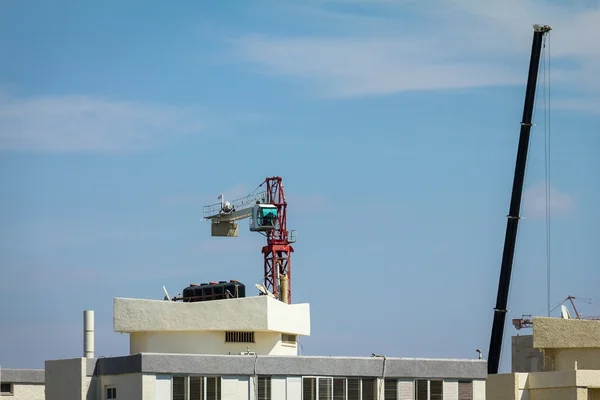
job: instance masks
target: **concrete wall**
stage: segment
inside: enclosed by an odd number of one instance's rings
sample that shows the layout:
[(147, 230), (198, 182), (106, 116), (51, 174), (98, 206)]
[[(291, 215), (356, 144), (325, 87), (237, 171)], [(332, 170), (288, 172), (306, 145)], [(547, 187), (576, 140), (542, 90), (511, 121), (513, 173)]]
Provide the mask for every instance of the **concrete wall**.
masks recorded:
[(473, 383), (473, 400), (485, 400), (486, 398), (486, 381), (484, 380), (474, 380)]
[(87, 395), (85, 392), (87, 384), (86, 380), (87, 370), (87, 366), (86, 359), (82, 358), (70, 359), (45, 361), (46, 400), (81, 400), (86, 399)]
[(74, 358), (76, 359), (53, 360), (46, 361), (45, 366), (46, 396), (46, 400), (96, 400), (99, 393), (97, 385), (97, 377), (93, 376), (95, 371), (96, 359), (86, 358)]
[(2, 398), (6, 398), (8, 400), (45, 400), (45, 391), (44, 384), (19, 383), (5, 382), (8, 383), (12, 383), (13, 395), (11, 396), (2, 396)]
[(146, 379), (146, 387), (142, 384), (144, 383), (143, 374), (139, 373), (131, 373), (133, 374), (114, 375), (100, 376), (99, 383), (100, 395), (99, 399), (106, 399), (105, 394), (108, 387), (116, 387), (117, 399), (138, 400), (147, 399), (142, 395), (145, 393), (152, 397), (151, 394), (155, 392), (150, 386), (152, 379)]
[[(297, 356), (258, 356), (167, 354), (149, 354), (145, 353), (119, 357), (98, 359), (97, 371), (102, 375), (116, 375), (128, 373), (167, 374), (199, 374), (224, 375), (264, 375), (301, 376), (306, 375), (355, 377), (381, 377), (384, 358), (368, 357), (319, 357)], [(487, 362), (482, 360), (421, 359), (386, 358), (385, 375), (390, 378), (413, 378), (476, 379), (481, 380), (487, 378)]]
[(285, 304), (268, 296), (252, 297), (191, 303), (138, 299), (114, 298), (113, 311), (114, 331), (127, 333), (136, 332), (218, 331), (267, 331), (280, 332), (301, 335), (310, 335), (310, 310), (308, 304)]
[(486, 382), (486, 400), (518, 400), (518, 379), (516, 374), (510, 373), (512, 374), (499, 374), (489, 375)]
[(239, 354), (248, 350), (263, 355), (284, 355), (293, 356), (297, 355), (297, 346), (282, 344), (281, 339), (281, 333), (275, 332), (255, 332), (255, 343), (225, 343), (225, 332), (210, 331), (208, 332), (135, 332), (130, 334), (130, 353), (169, 353), (192, 354)]
[(544, 350), (544, 371), (554, 371), (571, 370), (575, 369), (575, 362), (577, 362), (577, 369), (592, 370), (600, 370), (600, 348), (596, 349), (574, 348), (569, 348), (565, 349), (548, 349)]
[(156, 400), (156, 375), (152, 375), (144, 374), (142, 377), (142, 395), (144, 400)]
[(529, 399), (532, 400), (587, 400), (587, 389), (573, 387), (567, 388), (539, 389), (533, 389), (529, 390)]
[(512, 347), (511, 368), (511, 372), (539, 372), (543, 371), (544, 361), (544, 355), (540, 350), (533, 347), (533, 335), (528, 335), (520, 336), (512, 336)]
[(4, 397), (13, 400), (43, 400), (45, 395), (44, 384), (45, 379), (44, 370), (7, 369), (3, 367), (0, 371), (0, 383), (8, 383), (12, 385), (12, 395)]
[(533, 325), (534, 347), (540, 349), (562, 349), (575, 348), (600, 349), (600, 321), (539, 317), (533, 318)]
[(591, 389), (600, 388), (600, 371), (570, 370), (572, 371), (561, 371), (530, 373), (525, 373), (490, 375), (487, 380), (487, 400), (562, 400), (577, 399), (586, 400)]

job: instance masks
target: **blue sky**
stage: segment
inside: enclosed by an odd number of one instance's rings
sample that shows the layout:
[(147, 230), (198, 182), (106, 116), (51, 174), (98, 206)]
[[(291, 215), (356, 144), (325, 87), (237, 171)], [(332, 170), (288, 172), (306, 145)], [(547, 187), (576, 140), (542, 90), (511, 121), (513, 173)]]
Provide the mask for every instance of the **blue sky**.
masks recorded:
[[(570, 295), (593, 299), (592, 304), (577, 302), (583, 314), (599, 316), (600, 168), (600, 96), (598, 30), (600, 11), (598, 2), (510, 1), (309, 0), (305, 2), (256, 0), (231, 3), (179, 1), (177, 7), (157, 1), (53, 2), (3, 1), (0, 8), (0, 181), (3, 190), (0, 199), (0, 366), (38, 369), (46, 359), (77, 357), (82, 354), (82, 309), (96, 310), (96, 355), (127, 354), (128, 336), (112, 332), (112, 297), (162, 298), (162, 284), (174, 294), (192, 282), (237, 279), (252, 286), (262, 278), (262, 237), (243, 228), (237, 239), (211, 238), (209, 225), (202, 221), (202, 205), (213, 203), (221, 192), (230, 198), (249, 193), (268, 176), (282, 175), (289, 202), (289, 227), (298, 231), (292, 268), (294, 301), (311, 303), (313, 335), (302, 340), (304, 355), (369, 355), (373, 352), (406, 357), (476, 357), (477, 347), (487, 353), (523, 102), (533, 23), (550, 23), (554, 28), (550, 36), (551, 144), (551, 300), (554, 305)], [(546, 313), (544, 104), (541, 85), (531, 146), (508, 318)], [(502, 366), (509, 369), (510, 352), (504, 349)], [(517, 333), (508, 322), (506, 336)]]

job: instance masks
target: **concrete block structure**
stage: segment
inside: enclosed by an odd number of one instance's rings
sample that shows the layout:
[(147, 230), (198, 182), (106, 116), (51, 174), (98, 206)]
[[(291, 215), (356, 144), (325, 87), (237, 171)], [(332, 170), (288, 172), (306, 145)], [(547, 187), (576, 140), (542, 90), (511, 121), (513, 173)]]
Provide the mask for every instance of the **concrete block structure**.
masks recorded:
[(596, 400), (600, 399), (600, 321), (539, 317), (535, 317), (533, 321), (533, 348), (537, 349), (543, 356), (542, 370), (537, 372), (517, 372), (509, 374), (490, 375), (487, 380), (487, 399), (492, 400), (525, 400), (529, 399)]
[(239, 354), (245, 352), (251, 352), (262, 355), (297, 355), (297, 336), (310, 336), (310, 310), (308, 304), (287, 304), (268, 296), (259, 296), (190, 303), (137, 299), (114, 298), (114, 331), (130, 334), (130, 354), (146, 352), (193, 354)]
[(34, 370), (10, 369), (2, 368), (0, 371), (0, 395), (3, 399), (18, 400), (42, 400), (45, 398), (44, 389), (44, 370)]
[(511, 372), (539, 372), (543, 371), (544, 354), (538, 349), (534, 348), (533, 343), (533, 335), (518, 335), (512, 337), (512, 347), (511, 368)]
[(75, 399), (80, 400), (87, 399), (91, 400), (96, 399), (103, 399), (103, 397), (95, 397), (96, 388), (95, 386), (96, 380), (94, 376), (96, 360), (91, 358), (77, 358), (73, 359), (52, 360), (45, 362), (45, 399)]

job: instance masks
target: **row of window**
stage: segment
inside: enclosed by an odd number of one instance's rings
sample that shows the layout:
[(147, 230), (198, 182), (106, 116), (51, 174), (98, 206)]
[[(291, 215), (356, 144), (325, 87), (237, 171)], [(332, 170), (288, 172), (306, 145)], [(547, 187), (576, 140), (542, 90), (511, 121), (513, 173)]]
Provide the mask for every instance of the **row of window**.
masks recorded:
[[(377, 378), (344, 378), (322, 377), (302, 377), (302, 400), (377, 400)], [(444, 392), (443, 380), (405, 380), (388, 379), (384, 380), (383, 400), (443, 400)], [(183, 376), (174, 376), (172, 382), (173, 400), (221, 400), (221, 377)], [(257, 384), (257, 400), (272, 400), (271, 376), (259, 376)], [(458, 382), (458, 400), (473, 400), (473, 389), (471, 381)]]
[[(320, 377), (303, 377), (303, 400), (376, 400), (376, 378), (342, 378)], [(384, 380), (383, 400), (444, 400), (443, 380), (405, 380), (388, 379)], [(472, 381), (458, 382), (459, 400), (473, 400)]]
[(189, 377), (179, 376), (174, 376), (172, 382), (172, 400), (221, 400), (221, 377), (190, 376)]
[[(255, 343), (255, 332), (228, 331), (225, 334), (225, 342), (230, 343)], [(283, 344), (292, 345), (296, 345), (297, 340), (297, 336), (292, 334), (285, 334), (285, 333), (281, 335), (281, 340)]]

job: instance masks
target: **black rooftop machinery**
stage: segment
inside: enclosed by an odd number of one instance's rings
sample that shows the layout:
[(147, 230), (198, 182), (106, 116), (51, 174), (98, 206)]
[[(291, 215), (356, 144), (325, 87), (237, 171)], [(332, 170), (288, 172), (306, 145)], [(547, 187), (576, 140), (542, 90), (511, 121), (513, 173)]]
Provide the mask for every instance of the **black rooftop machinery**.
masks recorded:
[(547, 25), (534, 25), (534, 31), (523, 115), (521, 125), (512, 192), (506, 231), (499, 282), (488, 356), (488, 374), (494, 374), (498, 373), (503, 338), (508, 298), (515, 248), (523, 188), (532, 119), (539, 66), (544, 35), (550, 31), (551, 27)]

